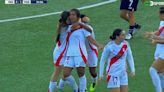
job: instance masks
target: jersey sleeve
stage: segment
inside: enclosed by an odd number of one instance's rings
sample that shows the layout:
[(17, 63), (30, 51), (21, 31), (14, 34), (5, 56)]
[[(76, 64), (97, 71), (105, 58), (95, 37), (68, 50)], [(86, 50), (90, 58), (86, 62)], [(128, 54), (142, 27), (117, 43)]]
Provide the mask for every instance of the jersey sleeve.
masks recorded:
[(127, 43), (128, 44), (127, 53), (128, 64), (129, 64), (131, 72), (135, 72), (134, 57), (133, 59), (133, 57), (131, 49), (129, 44)]
[(86, 37), (91, 36), (91, 33), (84, 29), (83, 30), (84, 36)]
[(99, 77), (103, 77), (104, 73), (104, 68), (105, 62), (106, 62), (108, 58), (110, 53), (110, 49), (109, 46), (105, 46), (105, 48), (103, 50), (100, 61), (99, 73)]

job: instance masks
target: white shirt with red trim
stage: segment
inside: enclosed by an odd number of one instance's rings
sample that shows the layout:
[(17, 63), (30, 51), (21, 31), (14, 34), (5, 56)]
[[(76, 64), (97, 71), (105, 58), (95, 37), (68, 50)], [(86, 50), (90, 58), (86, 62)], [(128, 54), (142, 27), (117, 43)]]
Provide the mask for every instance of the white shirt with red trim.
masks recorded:
[[(61, 55), (60, 54), (62, 53), (66, 46), (66, 39), (68, 35), (67, 29), (69, 28), (67, 27), (62, 27), (60, 31), (60, 36), (59, 40), (57, 44), (58, 44), (58, 48), (56, 49), (55, 54)], [(65, 55), (65, 54), (64, 53), (64, 55)]]
[[(91, 33), (82, 28), (81, 29), (75, 30), (75, 31), (71, 33), (68, 43), (68, 48), (67, 49), (66, 56), (82, 56), (82, 54), (85, 56), (87, 56), (87, 53), (85, 41), (88, 36), (91, 36)], [(71, 26), (69, 26), (69, 29), (70, 29)], [(67, 30), (69, 31), (71, 30)], [(81, 48), (81, 52), (80, 50)]]
[[(154, 56), (155, 59), (159, 59), (158, 58), (160, 54), (164, 54), (164, 44), (158, 44), (157, 43), (156, 48)], [(164, 21), (160, 21), (159, 32), (161, 30), (163, 31), (161, 31), (159, 36), (163, 38), (164, 38)]]
[[(87, 40), (86, 39), (86, 44), (87, 52), (90, 52), (94, 50), (92, 49), (98, 50), (96, 46), (91, 43)], [(95, 34), (92, 26), (87, 24), (86, 24), (89, 28), (90, 26), (90, 28), (92, 31), (91, 35), (94, 40), (95, 38)]]
[[(119, 45), (114, 42), (116, 41), (110, 41), (105, 47), (102, 53), (102, 54), (100, 62), (100, 66), (99, 70), (100, 68), (99, 75), (101, 77), (103, 77), (104, 73), (105, 62), (107, 61), (107, 63), (106, 70), (108, 75), (120, 75), (122, 71), (123, 72), (126, 71), (127, 67), (126, 69), (126, 59), (128, 59), (129, 67), (130, 65), (131, 72), (135, 72), (134, 61), (132, 54), (132, 52), (130, 46), (129, 47), (128, 42), (124, 41)], [(114, 56), (118, 55), (118, 54), (120, 50), (125, 44), (127, 45), (127, 49), (124, 51), (123, 49), (124, 53), (116, 62), (111, 65), (110, 69), (109, 70), (109, 65), (111, 61), (111, 60)]]

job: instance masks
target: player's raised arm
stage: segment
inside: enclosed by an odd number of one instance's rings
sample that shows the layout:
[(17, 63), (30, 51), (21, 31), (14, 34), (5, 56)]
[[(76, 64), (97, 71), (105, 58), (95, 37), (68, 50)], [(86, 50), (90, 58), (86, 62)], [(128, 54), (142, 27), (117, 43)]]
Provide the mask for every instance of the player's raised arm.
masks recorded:
[(92, 36), (88, 36), (87, 38), (89, 42), (93, 44), (99, 49), (103, 49), (104, 46), (103, 45), (99, 43), (94, 39), (93, 38)]

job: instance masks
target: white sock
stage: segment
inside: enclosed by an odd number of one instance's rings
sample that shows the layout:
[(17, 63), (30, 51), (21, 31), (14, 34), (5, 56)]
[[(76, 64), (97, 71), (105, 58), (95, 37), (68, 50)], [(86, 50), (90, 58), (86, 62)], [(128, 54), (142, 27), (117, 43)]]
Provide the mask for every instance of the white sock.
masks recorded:
[(96, 83), (97, 81), (97, 77), (93, 78), (92, 76), (92, 83)]
[(159, 76), (161, 81), (161, 85), (164, 90), (164, 73), (160, 73)]
[(60, 90), (62, 90), (65, 84), (65, 81), (62, 79), (60, 79), (59, 84), (58, 86)]
[(155, 68), (151, 67), (150, 68), (149, 72), (150, 70), (150, 74), (151, 78), (156, 90), (156, 92), (162, 92), (161, 82), (159, 77), (158, 72)]
[(57, 82), (54, 82), (50, 81), (49, 86), (48, 92), (54, 92), (55, 88), (57, 88)]
[(85, 75), (79, 78), (79, 88), (80, 92), (85, 92), (86, 88), (87, 81), (86, 80), (86, 76)]
[(65, 78), (65, 81), (68, 81), (72, 88), (73, 88), (74, 92), (78, 92), (78, 87), (76, 82), (73, 76), (70, 75), (69, 77)]

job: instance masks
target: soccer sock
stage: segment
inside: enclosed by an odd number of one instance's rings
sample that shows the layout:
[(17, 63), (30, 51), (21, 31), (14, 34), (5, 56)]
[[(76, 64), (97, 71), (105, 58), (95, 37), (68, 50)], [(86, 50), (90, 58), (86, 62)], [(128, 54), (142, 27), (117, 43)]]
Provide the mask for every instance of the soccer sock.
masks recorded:
[(59, 84), (60, 85), (58, 85), (60, 90), (62, 90), (65, 84), (65, 81), (62, 79), (60, 79)]
[(86, 88), (86, 82), (87, 84), (86, 77), (84, 74), (83, 76), (79, 78), (79, 88), (80, 92), (85, 92)]
[(135, 26), (129, 26), (129, 34), (131, 34), (132, 36)]
[(151, 78), (156, 90), (156, 92), (162, 92), (161, 82), (159, 77), (158, 72), (155, 68), (151, 67), (150, 68), (149, 72), (150, 70), (150, 74)]
[(161, 85), (164, 90), (164, 74), (162, 73), (160, 73), (159, 76), (161, 81)]
[(75, 91), (73, 92), (78, 92), (78, 87), (75, 80), (73, 76), (69, 75), (71, 76), (65, 78), (66, 82), (67, 80), (73, 89)]
[(50, 81), (49, 86), (48, 92), (54, 92), (55, 88), (57, 88), (57, 82), (54, 82)]

